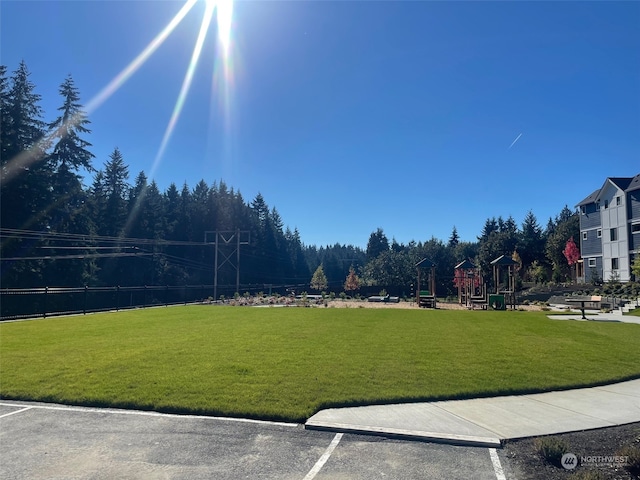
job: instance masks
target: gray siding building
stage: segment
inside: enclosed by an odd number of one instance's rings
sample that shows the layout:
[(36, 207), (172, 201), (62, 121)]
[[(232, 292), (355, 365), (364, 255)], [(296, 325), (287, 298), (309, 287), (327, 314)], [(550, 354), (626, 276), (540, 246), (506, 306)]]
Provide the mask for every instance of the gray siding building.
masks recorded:
[(636, 255), (640, 255), (640, 173), (634, 177), (614, 178), (607, 178), (603, 186), (578, 203), (580, 218), (580, 246), (582, 267), (578, 280), (584, 282), (617, 280), (624, 282), (632, 281), (631, 266)]

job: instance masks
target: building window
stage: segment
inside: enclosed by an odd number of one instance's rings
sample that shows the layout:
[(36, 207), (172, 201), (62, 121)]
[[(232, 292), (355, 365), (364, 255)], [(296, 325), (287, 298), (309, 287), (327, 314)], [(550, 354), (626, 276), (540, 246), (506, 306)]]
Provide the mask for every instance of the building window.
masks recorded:
[(632, 224), (631, 229), (632, 233), (640, 233), (640, 223), (635, 223), (637, 224)]
[(596, 266), (596, 258), (589, 258), (588, 261), (588, 266), (591, 268), (595, 268)]
[(618, 258), (612, 258), (611, 261), (612, 270), (618, 270), (619, 266), (618, 265)]
[(622, 197), (618, 196), (616, 198), (616, 205), (619, 206), (621, 205), (621, 198)]
[(615, 241), (618, 239), (617, 232), (617, 228), (611, 228), (610, 231), (610, 241)]
[(583, 215), (587, 214), (586, 213), (586, 206), (584, 205), (583, 204), (580, 208), (582, 216)]
[(586, 241), (588, 237), (588, 236), (587, 232), (583, 232), (582, 237), (583, 240)]
[(609, 205), (609, 203), (608, 199), (605, 199), (604, 202), (604, 208), (607, 209)]
[(601, 238), (602, 236), (602, 229), (597, 229), (597, 238)]
[(596, 202), (596, 211), (599, 211), (600, 209), (600, 202)]

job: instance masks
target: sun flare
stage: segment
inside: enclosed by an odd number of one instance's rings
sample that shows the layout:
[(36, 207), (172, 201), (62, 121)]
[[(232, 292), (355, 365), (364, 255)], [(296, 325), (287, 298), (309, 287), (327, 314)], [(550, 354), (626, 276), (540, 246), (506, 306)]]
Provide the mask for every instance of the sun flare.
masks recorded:
[(233, 0), (217, 0), (216, 3), (217, 18), (218, 34), (218, 39), (222, 47), (222, 49), (225, 59), (228, 57), (231, 40), (231, 34), (233, 14)]

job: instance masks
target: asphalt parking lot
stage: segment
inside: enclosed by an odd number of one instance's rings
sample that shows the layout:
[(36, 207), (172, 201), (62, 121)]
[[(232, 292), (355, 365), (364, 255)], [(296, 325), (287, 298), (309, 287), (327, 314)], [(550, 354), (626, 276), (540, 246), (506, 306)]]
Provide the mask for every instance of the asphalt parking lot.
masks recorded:
[(320, 431), (306, 430), (302, 425), (209, 417), (171, 415), (136, 411), (88, 408), (25, 402), (0, 401), (0, 479), (236, 479), (245, 478), (309, 480), (314, 479), (460, 479), (501, 480), (513, 478), (500, 450), (476, 447), (467, 447)]

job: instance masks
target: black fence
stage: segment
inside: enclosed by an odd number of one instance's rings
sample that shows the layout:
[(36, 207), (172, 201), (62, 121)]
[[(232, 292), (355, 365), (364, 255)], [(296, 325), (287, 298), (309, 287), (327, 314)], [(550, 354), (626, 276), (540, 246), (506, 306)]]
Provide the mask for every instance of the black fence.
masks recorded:
[[(0, 289), (0, 321), (15, 319), (45, 317), (72, 314), (85, 314), (95, 312), (174, 305), (212, 301), (214, 285), (186, 285), (184, 286), (153, 286), (65, 287), (52, 287), (17, 289)], [(304, 293), (319, 293), (311, 290), (307, 284), (290, 285), (252, 284), (240, 286), (240, 293), (252, 295), (294, 295)], [(364, 297), (386, 293), (404, 298), (413, 296), (412, 286), (406, 287), (362, 287), (356, 292), (350, 292)], [(217, 288), (218, 299), (225, 298), (233, 298), (236, 293), (236, 286), (224, 285)], [(342, 292), (329, 288), (326, 292), (337, 296)]]
[(49, 287), (22, 289), (0, 289), (0, 320), (41, 317), (70, 314), (84, 314), (94, 312), (167, 305), (183, 304), (206, 301), (213, 293), (213, 285), (199, 285), (197, 286), (162, 286), (98, 287), (58, 288)]

